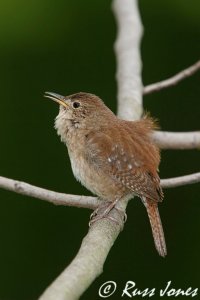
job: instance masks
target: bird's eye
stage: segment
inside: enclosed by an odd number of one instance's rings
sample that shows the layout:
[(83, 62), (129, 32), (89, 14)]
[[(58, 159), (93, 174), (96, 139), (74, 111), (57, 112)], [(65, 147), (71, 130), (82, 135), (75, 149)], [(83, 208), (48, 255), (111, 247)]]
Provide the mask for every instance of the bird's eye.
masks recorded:
[(73, 102), (73, 107), (76, 108), (80, 107), (80, 103), (78, 102)]

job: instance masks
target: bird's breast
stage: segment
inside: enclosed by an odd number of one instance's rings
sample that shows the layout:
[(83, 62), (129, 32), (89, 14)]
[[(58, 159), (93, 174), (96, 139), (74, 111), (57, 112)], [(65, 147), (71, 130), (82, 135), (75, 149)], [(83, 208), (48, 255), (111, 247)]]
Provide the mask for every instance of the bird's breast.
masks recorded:
[(76, 153), (70, 153), (70, 150), (69, 152), (70, 160), (73, 173), (76, 179), (81, 182), (82, 185), (84, 186), (94, 194), (101, 198), (102, 199), (106, 199), (112, 201), (113, 201), (117, 198), (121, 198), (124, 194), (125, 192), (122, 186), (117, 182), (110, 176), (108, 174), (104, 174), (101, 169), (102, 168), (98, 168), (95, 166), (90, 164), (81, 154), (77, 155), (77, 151)]
[(98, 196), (103, 199), (108, 199), (113, 202), (116, 198), (122, 198), (127, 192), (126, 187), (119, 181), (115, 177), (111, 176), (110, 172), (103, 166), (107, 164), (107, 158), (105, 158), (105, 161), (101, 161), (101, 163), (95, 162), (90, 155), (90, 159), (88, 158), (87, 143), (86, 139), (84, 138), (88, 134), (83, 134), (79, 135), (78, 132), (80, 131), (76, 131), (77, 135), (73, 131), (73, 135), (68, 141), (67, 146), (70, 159), (73, 173), (76, 179), (81, 182), (84, 186), (94, 194)]

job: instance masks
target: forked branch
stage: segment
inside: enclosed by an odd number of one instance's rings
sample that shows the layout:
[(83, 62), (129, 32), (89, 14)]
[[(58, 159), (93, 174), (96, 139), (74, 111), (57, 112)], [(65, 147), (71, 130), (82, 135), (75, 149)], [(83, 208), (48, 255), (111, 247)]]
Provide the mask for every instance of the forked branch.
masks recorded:
[[(118, 24), (118, 41), (116, 42), (117, 68), (117, 75), (119, 87), (119, 92), (118, 113), (122, 119), (139, 119), (142, 112), (142, 88), (140, 72), (141, 70), (140, 45), (142, 27), (137, 4), (137, 0), (113, 0), (113, 8)], [(103, 265), (108, 253), (120, 231), (121, 226), (123, 226), (123, 221), (119, 213), (114, 216), (119, 225), (103, 219), (95, 223), (90, 229), (87, 235), (84, 239), (80, 249), (77, 255), (72, 262), (55, 281), (49, 287), (40, 298), (40, 300), (73, 300), (78, 299), (81, 295), (93, 281), (103, 270)], [(125, 212), (126, 203), (118, 203)], [(123, 98), (123, 108), (120, 104)], [(115, 210), (110, 211), (113, 215)]]
[[(118, 37), (115, 48), (117, 59), (118, 101), (118, 115), (122, 118), (132, 120), (140, 118), (142, 111), (142, 91), (141, 74), (140, 43), (142, 31), (142, 27), (137, 5), (137, 0), (113, 0), (113, 10), (117, 20), (118, 26)], [(117, 221), (117, 223), (113, 222), (108, 219), (103, 219), (93, 224), (83, 241), (79, 251), (77, 255), (72, 262), (63, 272), (47, 289), (39, 299), (42, 300), (77, 300), (93, 281), (102, 271), (105, 260), (123, 225), (123, 220), (120, 214), (114, 209), (110, 212)], [(67, 205), (94, 209), (98, 206), (99, 200), (94, 197), (90, 197), (62, 194), (36, 187), (23, 182), (15, 181), (11, 179), (0, 177), (0, 187), (18, 193), (48, 201), (58, 205)], [(198, 66), (192, 67), (178, 74), (172, 78), (159, 83), (148, 86), (143, 90), (145, 94), (173, 85), (194, 73), (200, 66), (200, 62), (198, 62)], [(162, 186), (166, 188), (200, 181), (200, 173), (197, 173), (179, 178), (167, 179), (161, 181)], [(162, 144), (164, 149), (168, 147), (163, 139), (164, 135), (158, 132), (154, 134), (155, 142)], [(125, 211), (127, 203), (123, 202), (119, 202), (120, 208)], [(175, 145), (180, 146), (180, 142)], [(172, 144), (175, 144), (174, 139)], [(193, 140), (192, 145), (195, 145)]]

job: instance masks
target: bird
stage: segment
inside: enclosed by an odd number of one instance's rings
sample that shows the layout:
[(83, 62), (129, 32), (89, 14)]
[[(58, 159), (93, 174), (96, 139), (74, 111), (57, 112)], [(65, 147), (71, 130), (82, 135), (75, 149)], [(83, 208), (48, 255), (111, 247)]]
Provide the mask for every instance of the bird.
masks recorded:
[[(158, 147), (153, 141), (151, 137), (152, 131), (157, 128), (156, 122), (146, 114), (139, 120), (133, 121), (129, 121), (118, 118), (104, 103), (99, 97), (91, 93), (81, 92), (67, 96), (63, 96), (56, 93), (49, 92), (45, 92), (45, 97), (51, 99), (59, 104), (59, 112), (55, 119), (55, 128), (62, 141), (67, 147), (73, 173), (76, 179), (84, 186), (94, 194), (104, 203), (109, 203), (100, 218), (104, 218), (108, 215), (109, 211), (114, 208), (117, 202), (137, 196), (141, 199), (146, 209), (149, 219), (152, 231), (155, 246), (160, 256), (166, 257), (167, 251), (163, 229), (158, 209), (158, 203), (163, 200), (163, 194), (158, 173), (158, 169), (160, 161), (160, 152)], [(99, 220), (95, 218), (93, 214), (94, 221)]]

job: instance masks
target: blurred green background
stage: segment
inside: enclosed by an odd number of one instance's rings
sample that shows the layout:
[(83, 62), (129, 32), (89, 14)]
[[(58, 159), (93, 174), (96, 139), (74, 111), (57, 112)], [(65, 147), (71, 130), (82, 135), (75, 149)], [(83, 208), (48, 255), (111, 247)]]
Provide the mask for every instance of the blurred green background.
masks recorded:
[[(66, 149), (57, 136), (53, 127), (54, 119), (58, 112), (58, 108), (54, 103), (43, 98), (44, 90), (66, 94), (82, 91), (94, 92), (101, 97), (111, 109), (116, 110), (116, 88), (115, 76), (116, 66), (113, 45), (116, 35), (115, 21), (110, 8), (112, 2), (107, 0), (95, 1), (50, 0), (10, 1), (2, 0), (0, 6), (0, 84), (1, 90), (0, 113), (0, 175), (28, 182), (32, 184), (60, 192), (89, 195), (88, 191), (82, 187), (73, 177)], [(121, 299), (120, 295), (126, 281), (131, 280), (136, 282), (138, 288), (154, 287), (158, 289), (165, 286), (167, 281), (172, 280), (174, 288), (200, 287), (200, 216), (200, 184), (165, 190), (165, 199), (160, 208), (168, 249), (168, 255), (164, 260), (158, 256), (154, 247), (149, 224), (144, 207), (138, 199), (133, 200), (128, 206), (128, 221), (110, 253), (104, 267), (104, 272), (93, 284), (81, 299), (99, 299), (98, 289), (104, 281), (113, 280), (117, 282), (118, 289), (112, 299)], [(89, 210), (66, 207), (58, 207), (42, 201), (0, 190), (0, 300), (35, 300), (42, 292), (70, 262), (78, 251), (81, 241), (88, 229)], [(145, 30), (142, 44), (143, 80), (146, 84), (164, 79), (192, 64), (200, 58), (200, 2), (196, 0), (185, 1), (177, 0), (160, 1), (156, 0), (147, 1), (141, 0), (139, 4)], [(200, 130), (200, 72), (175, 87), (144, 97), (144, 107), (160, 120), (162, 129), (175, 131)], [(200, 171), (200, 154), (198, 150), (190, 151), (163, 151), (160, 175), (164, 178)]]

